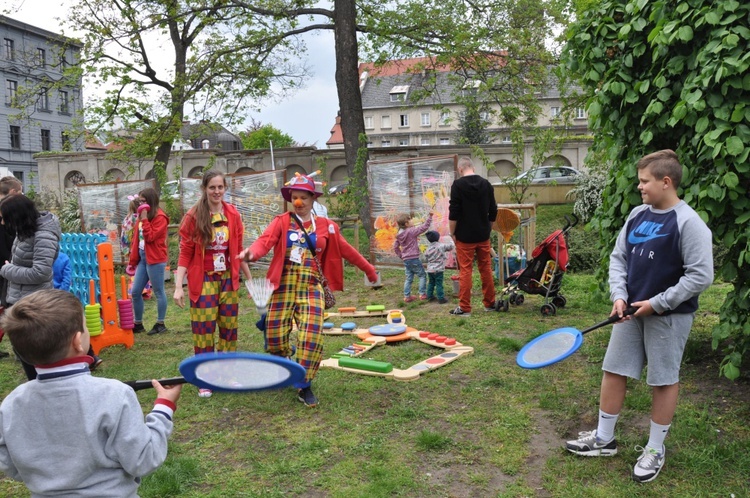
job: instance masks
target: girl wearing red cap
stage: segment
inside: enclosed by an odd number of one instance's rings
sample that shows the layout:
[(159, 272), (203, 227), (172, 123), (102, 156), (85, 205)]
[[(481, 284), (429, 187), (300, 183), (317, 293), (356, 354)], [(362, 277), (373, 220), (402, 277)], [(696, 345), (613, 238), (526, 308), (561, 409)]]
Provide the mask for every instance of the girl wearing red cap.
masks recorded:
[[(216, 349), (220, 352), (236, 352), (238, 320), (238, 294), (240, 269), (247, 280), (251, 277), (248, 264), (238, 258), (242, 245), (244, 229), (240, 215), (236, 208), (223, 200), (227, 185), (223, 172), (212, 170), (204, 174), (201, 185), (202, 197), (185, 215), (180, 228), (180, 248), (174, 298), (178, 307), (184, 307), (184, 294), (182, 283), (187, 274), (191, 322), (195, 353), (214, 352), (214, 330), (218, 324), (219, 340)], [(211, 390), (199, 389), (199, 397), (211, 397)]]
[[(262, 235), (251, 246), (240, 253), (239, 257), (246, 261), (255, 261), (274, 249), (273, 256), (267, 276), (275, 288), (268, 306), (268, 312), (265, 318), (266, 350), (271, 354), (288, 357), (293, 354), (289, 339), (294, 320), (299, 328), (296, 355), (296, 359), (307, 371), (304, 382), (298, 384), (298, 399), (307, 406), (314, 407), (318, 401), (311, 388), (311, 383), (317, 371), (322, 358), (323, 316), (324, 305), (322, 288), (319, 282), (319, 270), (327, 278), (331, 290), (343, 290), (343, 258), (363, 270), (371, 282), (377, 282), (376, 269), (344, 239), (337, 224), (327, 218), (316, 216), (312, 211), (314, 200), (322, 194), (316, 191), (314, 179), (300, 174), (280, 190), (284, 199), (293, 204), (293, 213), (288, 212), (274, 218)], [(314, 249), (322, 267), (318, 268), (310, 246)]]

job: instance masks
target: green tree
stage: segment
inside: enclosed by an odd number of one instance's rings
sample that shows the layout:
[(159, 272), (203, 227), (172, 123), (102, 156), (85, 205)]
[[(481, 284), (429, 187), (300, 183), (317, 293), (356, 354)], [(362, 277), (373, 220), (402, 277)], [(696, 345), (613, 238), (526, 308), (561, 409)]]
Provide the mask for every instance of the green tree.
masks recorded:
[(747, 21), (750, 16), (750, 4), (732, 0), (716, 2), (706, 0), (648, 1), (604, 0), (592, 6), (568, 32), (567, 68), (580, 76), (580, 84), (588, 98), (590, 128), (597, 131), (592, 150), (603, 153), (612, 164), (603, 197), (603, 204), (592, 223), (601, 236), (603, 271), (617, 232), (631, 208), (642, 202), (636, 188), (636, 161), (646, 153), (665, 148), (676, 150), (686, 168), (681, 195), (711, 227), (716, 242), (725, 246), (726, 256), (716, 273), (734, 286), (721, 307), (720, 322), (713, 330), (713, 348), (722, 348), (726, 355), (721, 365), (721, 372), (732, 380), (740, 375), (740, 367), (750, 347), (750, 155), (750, 32)]
[(491, 142), (491, 136), (487, 129), (489, 125), (489, 105), (478, 102), (475, 98), (470, 101), (467, 101), (463, 112), (460, 116), (458, 125), (459, 139), (459, 143), (465, 144), (476, 145), (485, 144)]
[[(535, 126), (541, 109), (535, 93), (548, 82), (550, 64), (556, 61), (556, 51), (549, 34), (567, 22), (566, 1), (544, 0), (531, 4), (525, 0), (501, 0), (494, 2), (466, 2), (462, 0), (403, 0), (396, 2), (381, 0), (332, 0), (332, 8), (310, 2), (278, 3), (260, 3), (234, 0), (234, 4), (241, 5), (256, 14), (263, 14), (275, 19), (284, 19), (297, 26), (296, 33), (329, 30), (334, 32), (336, 59), (336, 78), (346, 159), (351, 191), (366, 193), (366, 168), (356, 174), (357, 164), (368, 160), (363, 117), (358, 66), (360, 51), (367, 59), (382, 63), (389, 60), (419, 56), (427, 61), (411, 70), (431, 74), (421, 91), (412, 92), (413, 99), (434, 97), (437, 69), (450, 67), (457, 89), (471, 81), (472, 88), (487, 94), (489, 101), (502, 104), (501, 116), (504, 122), (517, 129)], [(369, 219), (368, 206), (365, 196), (360, 213), (362, 220)]]
[(244, 149), (266, 149), (270, 147), (271, 141), (274, 148), (292, 147), (296, 144), (295, 140), (289, 135), (269, 124), (264, 125), (258, 125), (246, 131), (239, 132), (238, 134), (242, 141)]
[(73, 5), (67, 20), (68, 25), (84, 32), (81, 67), (91, 80), (88, 84), (102, 89), (105, 94), (94, 97), (87, 110), (92, 130), (110, 126), (115, 121), (124, 128), (141, 131), (124, 146), (134, 149), (134, 156), (154, 156), (156, 177), (162, 182), (166, 180), (163, 167), (170, 157), (172, 144), (179, 135), (184, 117), (192, 115), (203, 120), (231, 125), (241, 122), (248, 105), (272, 93), (272, 85), (284, 91), (295, 86), (305, 71), (296, 64), (301, 49), (285, 34), (294, 30), (283, 18), (269, 23), (243, 8), (223, 0), (82, 0)]

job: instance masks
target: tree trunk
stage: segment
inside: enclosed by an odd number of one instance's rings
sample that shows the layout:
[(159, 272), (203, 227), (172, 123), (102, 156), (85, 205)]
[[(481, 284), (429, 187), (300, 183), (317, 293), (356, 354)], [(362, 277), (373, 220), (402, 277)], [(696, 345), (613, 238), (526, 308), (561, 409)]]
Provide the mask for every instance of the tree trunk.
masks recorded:
[[(366, 151), (366, 142), (360, 144), (359, 137), (365, 133), (358, 69), (358, 44), (356, 34), (356, 24), (357, 14), (354, 0), (334, 0), (334, 24), (336, 67), (335, 77), (340, 109), (345, 155), (351, 187), (355, 192), (362, 192), (364, 196), (364, 204), (359, 214), (363, 225), (368, 235), (371, 235), (369, 200), (367, 193), (366, 163), (368, 158)], [(354, 173), (359, 147), (365, 147), (364, 164), (358, 175)]]

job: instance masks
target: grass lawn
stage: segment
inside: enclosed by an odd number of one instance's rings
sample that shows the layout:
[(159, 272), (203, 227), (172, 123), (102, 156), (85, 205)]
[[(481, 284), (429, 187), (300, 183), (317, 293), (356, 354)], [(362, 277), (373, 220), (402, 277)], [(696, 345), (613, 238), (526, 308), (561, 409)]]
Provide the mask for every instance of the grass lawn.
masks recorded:
[[(185, 385), (179, 404), (167, 462), (154, 474), (145, 478), (139, 492), (144, 497), (251, 497), (255, 496), (372, 497), (408, 496), (503, 497), (750, 496), (747, 471), (750, 467), (750, 386), (746, 378), (734, 384), (718, 376), (718, 358), (710, 349), (710, 331), (729, 285), (715, 284), (705, 295), (686, 351), (681, 398), (668, 440), (667, 466), (656, 481), (640, 486), (629, 479), (637, 454), (634, 445), (646, 445), (651, 392), (643, 382), (632, 382), (617, 432), (621, 453), (610, 459), (582, 458), (566, 453), (561, 446), (580, 431), (596, 428), (601, 363), (611, 328), (589, 333), (581, 350), (568, 360), (545, 369), (528, 372), (515, 366), (515, 354), (526, 341), (548, 330), (563, 326), (586, 327), (607, 317), (611, 305), (592, 299), (596, 281), (588, 274), (567, 274), (562, 287), (568, 304), (553, 317), (540, 316), (541, 296), (528, 296), (522, 306), (512, 306), (508, 313), (484, 313), (475, 283), (474, 312), (468, 319), (448, 316), (451, 304), (402, 303), (403, 271), (383, 270), (384, 289), (374, 290), (364, 287), (361, 273), (346, 268), (346, 292), (337, 293), (339, 307), (378, 304), (403, 309), (409, 325), (452, 337), (475, 349), (474, 354), (427, 373), (412, 382), (399, 382), (321, 368), (313, 385), (321, 405), (311, 410), (297, 401), (294, 389), (246, 394), (216, 394), (208, 399), (198, 398), (195, 386)], [(94, 375), (126, 380), (176, 376), (179, 361), (193, 354), (188, 312), (173, 305), (169, 286), (168, 332), (155, 337), (139, 334), (132, 350), (117, 346), (102, 350), (104, 363)], [(415, 340), (372, 349), (365, 357), (389, 362), (401, 370), (440, 352)], [(255, 327), (256, 311), (243, 290), (240, 315), (239, 350), (262, 352), (262, 336)], [(0, 397), (25, 380), (18, 362), (7, 359), (0, 361)], [(0, 496), (29, 496), (22, 484), (0, 479)], [(354, 341), (351, 337), (328, 336), (325, 343), (325, 358)], [(151, 389), (138, 393), (145, 412), (150, 409), (155, 394)], [(155, 316), (155, 302), (147, 302), (145, 326), (148, 330)], [(383, 323), (385, 319), (354, 320), (360, 328)], [(448, 279), (445, 294), (453, 298)], [(331, 319), (336, 325), (351, 319)]]

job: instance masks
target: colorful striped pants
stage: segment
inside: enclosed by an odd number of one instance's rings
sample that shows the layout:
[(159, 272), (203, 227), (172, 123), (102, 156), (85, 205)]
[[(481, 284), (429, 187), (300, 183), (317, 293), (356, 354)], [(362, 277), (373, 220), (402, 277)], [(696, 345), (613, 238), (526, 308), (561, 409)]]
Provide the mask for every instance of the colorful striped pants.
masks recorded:
[[(204, 280), (200, 297), (197, 302), (190, 302), (190, 315), (195, 354), (217, 351), (222, 352), (235, 352), (237, 347), (238, 311), (239, 296), (237, 291), (232, 289), (231, 273), (227, 271), (222, 273), (204, 273)], [(216, 346), (214, 340), (214, 332), (218, 324), (219, 331), (219, 340)]]
[(300, 264), (295, 264), (286, 259), (279, 287), (272, 294), (268, 308), (266, 327), (266, 351), (272, 355), (290, 357), (293, 351), (290, 339), (294, 320), (298, 327), (296, 354), (296, 361), (306, 369), (305, 383), (297, 383), (294, 387), (301, 388), (308, 387), (315, 375), (322, 359), (323, 347), (323, 315), (324, 305), (322, 297), (322, 288), (318, 282), (318, 275), (314, 260), (310, 256)]

